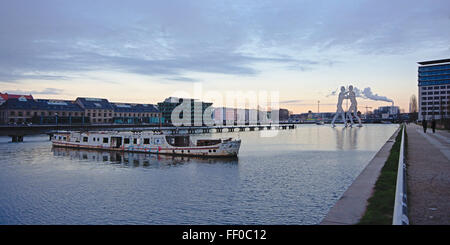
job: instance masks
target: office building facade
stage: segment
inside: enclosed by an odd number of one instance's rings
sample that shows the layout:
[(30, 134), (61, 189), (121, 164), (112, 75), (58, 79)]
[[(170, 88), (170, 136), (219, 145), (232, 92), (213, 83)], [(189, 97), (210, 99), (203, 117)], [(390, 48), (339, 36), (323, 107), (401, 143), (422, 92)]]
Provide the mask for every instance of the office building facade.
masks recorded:
[(424, 119), (428, 120), (435, 119), (441, 119), (450, 118), (450, 59), (443, 59), (441, 60), (436, 60), (419, 62), (418, 73), (419, 115), (417, 120), (421, 121)]

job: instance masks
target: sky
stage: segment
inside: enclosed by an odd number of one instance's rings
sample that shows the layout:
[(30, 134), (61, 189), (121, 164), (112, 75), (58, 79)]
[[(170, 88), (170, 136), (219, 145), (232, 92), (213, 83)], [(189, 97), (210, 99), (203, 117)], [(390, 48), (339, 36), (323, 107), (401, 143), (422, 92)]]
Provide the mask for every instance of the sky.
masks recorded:
[[(133, 1), (99, 0), (95, 1), (43, 0), (39, 1), (1, 0), (0, 5), (0, 92), (33, 94), (34, 98), (68, 99), (73, 100), (77, 97), (100, 97), (116, 102), (157, 103), (181, 90), (193, 96), (195, 86), (201, 86), (203, 92), (278, 92), (281, 108), (286, 108), (295, 113), (317, 110), (317, 102), (320, 101), (320, 111), (336, 111), (337, 96), (328, 96), (341, 86), (352, 85), (360, 89), (370, 87), (372, 92), (391, 99), (407, 113), (410, 95), (417, 94), (417, 61), (450, 58), (450, 0), (342, 1), (301, 1), (273, 0), (245, 1), (235, 0), (225, 1), (195, 0)], [(390, 103), (358, 98), (358, 109), (364, 112)]]

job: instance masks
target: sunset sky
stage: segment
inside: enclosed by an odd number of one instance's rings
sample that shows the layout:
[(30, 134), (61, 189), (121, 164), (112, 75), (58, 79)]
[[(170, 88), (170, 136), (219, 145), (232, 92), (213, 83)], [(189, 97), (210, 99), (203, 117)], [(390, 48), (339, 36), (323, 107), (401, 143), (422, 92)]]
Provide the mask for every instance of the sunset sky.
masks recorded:
[[(450, 58), (450, 0), (410, 1), (238, 1), (185, 0), (145, 1), (52, 1), (48, 0), (34, 1), (2, 0), (0, 4), (0, 92), (33, 94), (34, 98), (56, 98), (73, 100), (77, 97), (102, 97), (117, 102), (156, 103), (178, 91), (193, 93), (194, 84), (201, 84), (203, 91), (279, 91), (281, 106), (299, 114), (308, 110), (317, 111), (317, 101), (320, 100), (320, 111), (335, 111), (337, 96), (326, 96), (342, 85), (352, 85), (362, 89), (370, 87), (373, 92), (391, 99), (407, 112), (410, 95), (417, 94), (417, 61)], [(365, 112), (365, 106), (378, 107), (389, 103), (359, 98), (359, 110)]]

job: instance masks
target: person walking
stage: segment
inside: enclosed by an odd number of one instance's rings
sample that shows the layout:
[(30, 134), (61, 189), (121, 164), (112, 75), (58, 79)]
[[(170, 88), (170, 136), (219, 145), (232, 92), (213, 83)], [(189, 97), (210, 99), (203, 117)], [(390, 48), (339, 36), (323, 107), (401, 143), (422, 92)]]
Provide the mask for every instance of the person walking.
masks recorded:
[(425, 118), (422, 122), (422, 126), (423, 126), (424, 133), (426, 133), (427, 127), (427, 122)]
[(432, 132), (435, 133), (436, 123), (435, 119), (433, 117), (431, 124)]

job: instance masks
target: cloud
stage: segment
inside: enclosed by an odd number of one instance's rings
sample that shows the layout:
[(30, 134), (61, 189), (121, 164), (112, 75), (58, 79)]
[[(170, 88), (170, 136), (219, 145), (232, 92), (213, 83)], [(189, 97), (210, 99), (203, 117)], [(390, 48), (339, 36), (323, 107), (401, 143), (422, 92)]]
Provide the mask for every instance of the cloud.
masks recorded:
[(295, 104), (303, 102), (303, 100), (284, 100), (279, 102), (281, 104)]
[(45, 89), (38, 91), (40, 90), (23, 91), (25, 90), (10, 90), (6, 91), (7, 93), (16, 94), (30, 94), (34, 95), (36, 94), (53, 95), (58, 95), (63, 93), (65, 91), (61, 89), (51, 88), (45, 88)]
[(177, 82), (186, 82), (188, 83), (199, 82), (200, 80), (187, 77), (177, 76), (179, 77), (167, 77), (166, 80)]
[(280, 65), (288, 70), (309, 71), (321, 66), (331, 66), (342, 58), (328, 53), (354, 52), (364, 54), (402, 54), (420, 49), (443, 47), (447, 50), (450, 39), (450, 32), (442, 32), (450, 27), (449, 11), (450, 2), (445, 0), (418, 1), (341, 1), (337, 2), (321, 1), (210, 1), (204, 0), (188, 1), (184, 0), (164, 1), (134, 1), (126, 2), (113, 0), (85, 1), (32, 1), (18, 0), (14, 1), (2, 1), (0, 8), (0, 80), (14, 81), (27, 78), (36, 79), (59, 79), (70, 78), (66, 73), (78, 73), (86, 71), (107, 70), (170, 77), (185, 77), (187, 73), (198, 72), (247, 76), (255, 76), (263, 71), (261, 65)]

